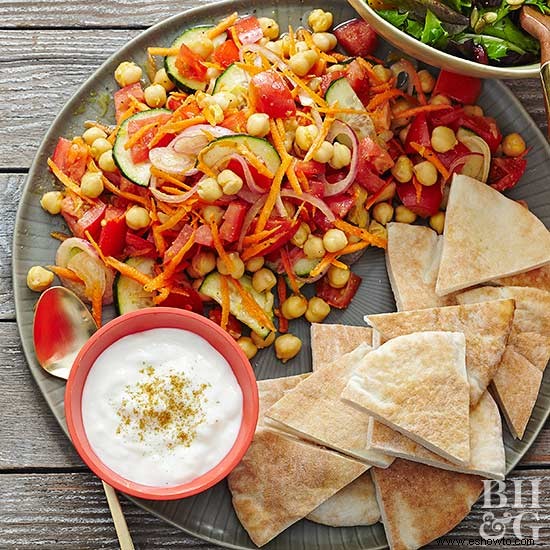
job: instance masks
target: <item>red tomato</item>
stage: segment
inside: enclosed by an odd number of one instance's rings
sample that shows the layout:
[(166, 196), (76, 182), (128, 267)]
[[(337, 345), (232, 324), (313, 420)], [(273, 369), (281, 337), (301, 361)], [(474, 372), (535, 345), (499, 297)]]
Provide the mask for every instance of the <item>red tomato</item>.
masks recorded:
[(330, 285), (326, 276), (316, 283), (316, 296), (317, 296), (325, 300), (329, 305), (338, 309), (343, 309), (347, 308), (359, 288), (362, 279), (354, 273), (350, 273), (350, 278), (346, 286), (340, 289), (336, 289), (331, 286)]
[(200, 314), (204, 313), (203, 303), (198, 292), (191, 287), (178, 287), (178, 293), (173, 292), (169, 294), (168, 298), (161, 303), (160, 305), (164, 307), (171, 307), (188, 310)]
[(406, 137), (404, 149), (407, 154), (417, 154), (417, 151), (411, 147), (410, 143), (413, 142), (426, 147), (431, 147), (430, 135), (431, 136), (427, 118), (425, 113), (419, 113), (413, 120)]
[(114, 96), (115, 110), (116, 122), (119, 123), (122, 115), (126, 112), (131, 105), (131, 101), (130, 96), (141, 102), (145, 100), (141, 83), (139, 83), (132, 84), (122, 88), (115, 93)]
[(335, 195), (335, 196), (328, 197), (324, 200), (334, 214), (338, 217), (343, 218), (347, 215), (355, 203), (355, 199), (351, 195), (342, 193), (344, 194)]
[(502, 140), (502, 136), (496, 122), (493, 118), (468, 115), (464, 114), (461, 118), (460, 125), (473, 131), (479, 136), (487, 142), (492, 154), (496, 152)]
[(393, 167), (394, 163), (388, 151), (379, 145), (369, 137), (365, 137), (359, 142), (358, 153), (359, 161), (358, 172), (362, 168), (361, 163), (368, 163), (372, 168), (373, 166), (380, 175)]
[(388, 143), (387, 141), (388, 147), (388, 153), (394, 162), (399, 156), (404, 155), (404, 150), (403, 146), (399, 140), (393, 137)]
[(221, 224), (219, 233), (222, 240), (230, 243), (236, 241), (239, 237), (248, 208), (247, 204), (238, 200), (233, 200), (228, 206), (223, 218), (223, 223)]
[(189, 47), (184, 44), (181, 44), (178, 55), (175, 62), (175, 65), (178, 71), (183, 77), (201, 81), (206, 79), (207, 68), (203, 63), (202, 57), (192, 51)]
[(62, 202), (62, 208), (61, 213), (73, 235), (80, 238), (85, 238), (85, 232), (89, 231), (94, 240), (98, 240), (101, 230), (101, 221), (103, 220), (107, 206), (101, 202), (82, 213), (76, 210), (72, 198), (66, 196)]
[(249, 89), (250, 102), (257, 112), (262, 112), (273, 118), (281, 118), (290, 117), (294, 115), (296, 111), (296, 107), (290, 91), (288, 87), (280, 75), (271, 69), (260, 73), (256, 75), (251, 79)]
[(274, 237), (276, 237), (273, 243), (261, 252), (259, 254), (266, 256), (278, 250), (289, 241), (294, 236), (298, 229), (300, 224), (298, 221), (289, 220), (288, 218), (270, 217), (266, 225), (266, 229), (271, 229), (277, 226), (279, 228)]
[(353, 60), (350, 64), (347, 65), (345, 76), (351, 86), (363, 104), (368, 104), (369, 100), (370, 85), (368, 73), (357, 60)]
[(305, 177), (309, 179), (312, 178), (317, 177), (325, 173), (325, 165), (313, 160), (309, 161), (297, 160), (295, 163), (295, 171), (298, 172), (299, 171), (303, 173)]
[[(251, 165), (248, 165), (250, 172), (255, 183), (264, 190), (268, 190), (271, 186), (272, 180), (264, 175), (258, 173), (255, 167)], [(231, 159), (226, 167), (234, 172), (245, 181), (244, 171), (240, 163), (234, 159)]]
[(453, 149), (444, 153), (435, 153), (444, 166), (449, 169), (452, 164), (458, 159), (467, 155), (471, 153), (471, 152), (465, 145), (460, 142), (458, 142)]
[(363, 57), (372, 55), (376, 49), (378, 44), (378, 39), (376, 33), (370, 25), (365, 21), (361, 19), (354, 19), (339, 26), (333, 31), (337, 38), (339, 43), (349, 55)]
[(193, 231), (193, 229), (189, 224), (184, 225), (179, 233), (170, 246), (166, 251), (163, 260), (165, 264), (172, 259), (181, 249), (188, 241)]
[[(130, 150), (133, 162), (136, 163), (146, 162), (149, 157), (149, 147), (148, 145), (156, 133), (158, 127), (167, 122), (172, 116), (168, 114), (162, 114), (157, 116), (144, 119), (130, 120), (128, 124), (128, 134), (130, 137), (146, 125), (155, 123), (155, 126), (149, 129)], [(165, 146), (172, 140), (173, 136), (169, 135), (164, 137), (158, 144), (159, 147)]]
[(52, 156), (52, 160), (60, 170), (74, 181), (79, 182), (86, 169), (89, 156), (88, 150), (86, 146), (77, 142), (73, 142), (63, 138), (59, 138), (57, 145)]
[(475, 104), (481, 91), (482, 82), (478, 78), (456, 74), (445, 70), (441, 70), (437, 79), (434, 89), (432, 93), (434, 96), (440, 94), (444, 95), (461, 103), (467, 105)]
[(244, 44), (251, 44), (259, 41), (263, 36), (263, 32), (257, 18), (253, 15), (249, 15), (238, 19), (234, 25), (234, 28), (239, 39)]
[(98, 244), (101, 250), (105, 256), (120, 256), (123, 252), (126, 245), (126, 241), (127, 227), (125, 217), (125, 210), (113, 207), (109, 205), (106, 210), (100, 233)]
[[(241, 337), (242, 331), (242, 326), (239, 320), (230, 313), (228, 318), (228, 322), (226, 328), (226, 332), (236, 340)], [(221, 307), (214, 307), (209, 311), (208, 316), (215, 324), (221, 325), (221, 319), (222, 311)]]
[(195, 242), (199, 245), (209, 247), (213, 247), (213, 239), (211, 230), (208, 225), (202, 225), (197, 228), (195, 235)]
[(232, 64), (240, 59), (239, 55), (239, 51), (233, 40), (227, 40), (215, 49), (213, 56), (213, 60), (218, 63), (222, 66), (226, 68)]
[(141, 237), (130, 231), (127, 231), (125, 238), (125, 246), (124, 253), (128, 256), (132, 257), (143, 256), (154, 258), (158, 257), (157, 255), (154, 244), (150, 241)]
[(183, 99), (176, 98), (172, 96), (169, 96), (166, 103), (166, 108), (171, 110), (174, 111), (180, 107), (183, 103)]
[(421, 217), (428, 217), (438, 212), (443, 197), (441, 187), (438, 183), (430, 187), (422, 186), (421, 198), (417, 201), (415, 185), (411, 181), (406, 183), (401, 183), (397, 185), (397, 193), (403, 205), (416, 214)]
[(519, 157), (497, 157), (492, 159), (491, 167), (489, 177), (489, 184), (495, 189), (499, 191), (503, 191), (511, 188), (515, 186), (523, 175), (527, 165), (527, 161), (523, 155)]

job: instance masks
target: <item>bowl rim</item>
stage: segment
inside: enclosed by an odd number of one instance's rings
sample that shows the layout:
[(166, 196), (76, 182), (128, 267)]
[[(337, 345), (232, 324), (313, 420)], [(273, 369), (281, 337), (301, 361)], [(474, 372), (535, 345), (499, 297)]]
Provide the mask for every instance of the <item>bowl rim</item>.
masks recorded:
[[(208, 489), (226, 477), (238, 465), (253, 440), (259, 412), (259, 401), (256, 377), (248, 359), (240, 347), (232, 337), (218, 325), (206, 317), (190, 311), (167, 307), (150, 307), (131, 312), (118, 317), (105, 324), (87, 341), (75, 358), (67, 383), (64, 396), (64, 405), (67, 425), (70, 437), (79, 455), (89, 468), (102, 480), (119, 491), (135, 497), (151, 500), (173, 500), (193, 496)], [(83, 422), (81, 405), (83, 389), (88, 375), (98, 356), (113, 343), (123, 337), (156, 328), (173, 328), (187, 330), (202, 337), (227, 360), (241, 389), (243, 398), (243, 412), (240, 428), (233, 446), (220, 462), (208, 471), (188, 482), (166, 487), (162, 486), (151, 486), (128, 480), (107, 466), (95, 453), (87, 437)], [(146, 325), (135, 327), (140, 321)], [(239, 377), (234, 371), (239, 368)]]

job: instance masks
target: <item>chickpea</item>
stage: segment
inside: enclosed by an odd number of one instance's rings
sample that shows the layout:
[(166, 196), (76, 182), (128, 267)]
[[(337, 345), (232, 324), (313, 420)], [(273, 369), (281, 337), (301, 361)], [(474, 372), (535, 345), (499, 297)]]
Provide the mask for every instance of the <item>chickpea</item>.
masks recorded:
[(91, 153), (94, 158), (97, 159), (104, 153), (107, 151), (112, 150), (112, 144), (105, 138), (98, 138), (91, 144)]
[(330, 229), (323, 235), (323, 243), (324, 247), (327, 251), (332, 253), (337, 252), (343, 249), (348, 244), (348, 240), (345, 234), (342, 230), (338, 229)]
[(373, 66), (373, 71), (378, 80), (382, 83), (388, 82), (392, 77), (393, 76), (393, 72), (389, 69), (380, 64), (378, 64)]
[(520, 134), (516, 133), (512, 133), (504, 137), (502, 144), (503, 154), (510, 157), (516, 157), (521, 155), (525, 152), (526, 148), (525, 142)]
[(212, 53), (214, 49), (214, 46), (212, 41), (205, 33), (201, 33), (201, 35), (187, 42), (186, 44), (188, 48), (203, 59), (207, 59)]
[(241, 177), (231, 170), (226, 169), (219, 173), (217, 180), (219, 185), (222, 187), (224, 195), (235, 195), (242, 189), (243, 185), (243, 181)]
[(28, 271), (26, 280), (28, 288), (33, 291), (37, 292), (41, 292), (45, 290), (50, 287), (53, 282), (54, 278), (54, 274), (50, 271), (46, 269), (41, 266), (33, 266)]
[(139, 206), (132, 206), (126, 213), (125, 217), (127, 226), (131, 229), (136, 230), (142, 229), (148, 227), (151, 221), (148, 211), (144, 208)]
[(295, 42), (295, 46), (296, 52), (304, 52), (308, 50), (309, 48), (308, 44), (304, 41), (302, 40), (298, 40)]
[(298, 318), (305, 314), (308, 304), (307, 300), (304, 296), (298, 295), (293, 295), (286, 299), (281, 305), (281, 313), (285, 318), (290, 320)]
[(149, 107), (154, 108), (158, 108), (164, 106), (166, 102), (167, 97), (165, 88), (160, 84), (153, 84), (145, 88), (144, 95), (145, 101)]
[(373, 218), (382, 225), (386, 225), (389, 221), (390, 222), (393, 216), (394, 210), (393, 206), (387, 202), (380, 202), (374, 206), (372, 213)]
[(475, 136), (475, 132), (463, 127), (459, 127), (456, 133), (456, 136), (459, 141), (463, 141), (461, 140), (466, 137)]
[(448, 97), (441, 94), (437, 94), (439, 95), (432, 96), (429, 101), (429, 104), (436, 105), (451, 105), (451, 101)]
[(251, 273), (254, 273), (260, 270), (264, 265), (264, 257), (260, 256), (258, 256), (248, 260), (245, 264), (245, 270)]
[(191, 266), (197, 275), (199, 277), (203, 277), (207, 274), (213, 271), (216, 267), (216, 257), (214, 253), (210, 251), (204, 250), (199, 253), (194, 255), (191, 261)]
[(213, 205), (208, 205), (203, 208), (202, 213), (204, 220), (208, 223), (214, 222), (218, 226), (221, 222), (225, 213), (225, 211), (220, 207)]
[(427, 186), (431, 186), (435, 184), (438, 179), (438, 175), (437, 170), (431, 162), (427, 161), (421, 161), (412, 168), (420, 184)]
[(445, 220), (445, 213), (441, 211), (433, 215), (429, 219), (429, 223), (430, 227), (440, 235), (443, 233)]
[(86, 144), (91, 146), (96, 139), (102, 138), (106, 138), (107, 136), (106, 132), (101, 129), (97, 127), (90, 127), (81, 135)]
[(229, 275), (235, 279), (239, 279), (243, 276), (245, 271), (245, 267), (244, 263), (240, 257), (238, 253), (234, 252), (227, 254), (231, 264), (231, 269), (229, 270), (225, 262), (221, 258), (217, 258), (216, 266), (220, 274), (225, 275)]
[(336, 47), (337, 43), (337, 39), (335, 35), (331, 33), (325, 32), (312, 33), (312, 40), (316, 47), (323, 52), (327, 52), (332, 50)]
[(214, 103), (215, 104), (210, 104), (205, 107), (202, 112), (208, 123), (215, 126), (223, 121), (225, 117), (222, 108), (218, 104)]
[(258, 292), (270, 291), (277, 283), (277, 280), (273, 272), (267, 268), (263, 267), (254, 273), (252, 279), (252, 287)]
[(62, 202), (64, 195), (59, 191), (51, 191), (44, 194), (41, 199), (40, 202), (41, 207), (47, 212), (52, 215), (58, 215), (61, 211)]
[(211, 96), (211, 102), (220, 106), (223, 112), (224, 111), (236, 105), (238, 101), (237, 97), (233, 93), (221, 91), (222, 92), (218, 92)]
[(303, 247), (311, 232), (311, 230), (308, 224), (303, 221), (294, 235), (291, 240), (291, 243), (299, 247)]
[(309, 149), (312, 145), (314, 141), (318, 134), (318, 128), (312, 124), (307, 126), (300, 126), (296, 129), (295, 140), (296, 145), (302, 150), (305, 151)]
[(405, 143), (410, 129), (411, 124), (408, 124), (408, 125), (402, 128), (399, 132), (399, 138), (402, 143)]
[(250, 337), (242, 336), (237, 340), (237, 343), (244, 353), (249, 360), (253, 358), (258, 352), (258, 348)]
[(122, 62), (115, 71), (114, 76), (116, 80), (120, 87), (124, 87), (139, 82), (142, 76), (142, 70), (139, 66), (132, 62)]
[(266, 44), (266, 48), (276, 54), (277, 56), (282, 57), (283, 55), (283, 42), (280, 40), (278, 40), (274, 42), (269, 42)]
[(376, 236), (380, 237), (384, 239), (387, 239), (387, 231), (386, 227), (385, 227), (375, 220), (371, 220), (368, 230), (370, 233)]
[[(392, 108), (392, 114), (393, 114), (395, 118), (399, 118), (400, 114), (409, 109), (410, 109), (410, 104), (404, 99), (398, 99), (394, 104)], [(404, 121), (409, 119), (404, 118), (403, 121)]]
[(278, 23), (274, 20), (270, 18), (264, 17), (259, 17), (258, 21), (262, 30), (263, 36), (271, 40), (277, 40), (280, 31)]
[(351, 161), (351, 150), (345, 145), (338, 142), (333, 143), (333, 153), (332, 157), (329, 162), (330, 166), (335, 169), (340, 169), (345, 167), (349, 165)]
[(301, 77), (306, 76), (318, 60), (318, 53), (312, 50), (307, 50), (302, 52), (298, 52), (289, 59), (288, 63), (292, 71), (297, 75)]
[(309, 301), (307, 309), (305, 315), (306, 319), (311, 323), (320, 323), (327, 317), (331, 310), (329, 304), (319, 297), (312, 297)]
[(409, 224), (413, 223), (416, 219), (417, 215), (403, 205), (398, 205), (395, 210), (395, 221), (401, 223), (405, 223)]
[(333, 266), (330, 266), (327, 275), (330, 286), (338, 289), (342, 288), (346, 286), (350, 278), (351, 273), (349, 269), (345, 269)]
[(320, 32), (324, 32), (328, 30), (332, 26), (333, 22), (333, 14), (330, 12), (326, 12), (321, 9), (315, 9), (309, 14), (308, 19), (308, 23), (309, 25), (315, 33)]
[(313, 158), (316, 162), (325, 163), (330, 162), (333, 156), (334, 151), (334, 147), (332, 143), (328, 141), (324, 141), (317, 149), (313, 154)]
[(269, 117), (266, 113), (254, 113), (248, 118), (246, 128), (248, 134), (254, 136), (263, 137), (267, 135), (270, 130)]
[(309, 235), (303, 246), (304, 253), (307, 257), (311, 259), (322, 258), (325, 253), (325, 249), (323, 241), (319, 236)]
[(399, 156), (391, 170), (392, 175), (395, 177), (397, 181), (401, 183), (405, 183), (411, 180), (413, 175), (413, 164), (409, 157), (405, 155)]
[(431, 93), (435, 85), (435, 79), (431, 73), (424, 69), (419, 71), (418, 72), (418, 76), (420, 81), (420, 85), (422, 92), (426, 94)]
[(301, 340), (297, 337), (291, 334), (284, 334), (275, 339), (275, 351), (277, 358), (281, 360), (284, 363), (293, 358), (300, 352), (302, 345)]
[(99, 172), (88, 172), (90, 171), (84, 173), (81, 179), (81, 186), (80, 184), (81, 191), (84, 196), (92, 198), (96, 198), (101, 195), (104, 189), (104, 185), (102, 179), (102, 174)]
[(263, 338), (263, 337), (255, 332), (251, 332), (250, 336), (253, 342), (257, 347), (259, 349), (263, 349), (268, 347), (272, 345), (275, 340), (275, 336), (276, 336), (275, 332), (270, 332), (267, 337)]
[(335, 72), (345, 70), (346, 68), (346, 66), (341, 64), (335, 64), (330, 66), (326, 69), (327, 74), (328, 73)]
[(116, 171), (116, 166), (113, 157), (112, 150), (108, 150), (101, 154), (98, 160), (98, 164), (101, 169), (106, 172), (112, 172)]
[(223, 191), (221, 187), (215, 178), (209, 177), (204, 179), (199, 183), (197, 193), (199, 197), (207, 202), (214, 202), (219, 199), (223, 196)]
[(153, 80), (153, 84), (160, 85), (164, 88), (166, 92), (170, 92), (175, 88), (175, 84), (172, 81), (168, 76), (166, 72), (165, 68), (160, 68), (156, 73)]
[(485, 115), (483, 110), (480, 106), (476, 105), (465, 105), (464, 108), (464, 112), (466, 115), (475, 116), (481, 117)]
[(441, 153), (445, 153), (453, 149), (458, 142), (455, 133), (452, 129), (445, 126), (438, 126), (433, 129), (430, 142), (432, 146), (435, 151)]

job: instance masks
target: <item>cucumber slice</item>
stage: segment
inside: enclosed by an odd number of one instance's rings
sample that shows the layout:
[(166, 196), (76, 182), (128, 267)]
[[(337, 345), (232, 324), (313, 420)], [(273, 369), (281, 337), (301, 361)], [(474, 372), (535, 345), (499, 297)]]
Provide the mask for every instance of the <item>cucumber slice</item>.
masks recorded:
[(125, 177), (138, 185), (145, 187), (149, 186), (151, 164), (148, 161), (136, 164), (132, 159), (130, 150), (125, 148), (129, 138), (128, 129), (129, 121), (142, 120), (155, 117), (161, 114), (171, 114), (172, 111), (165, 109), (151, 109), (135, 114), (124, 121), (118, 131), (116, 139), (113, 148), (113, 159), (115, 163)]
[[(114, 300), (116, 311), (120, 315), (136, 310), (154, 306), (153, 297), (153, 293), (149, 293), (143, 290), (143, 286), (136, 281), (124, 275), (118, 274), (114, 283)], [(138, 257), (130, 258), (124, 263), (147, 275), (153, 276), (154, 260), (150, 258)]]
[(299, 277), (309, 277), (310, 272), (320, 263), (320, 259), (300, 258), (294, 263), (293, 268), (295, 274)]
[(238, 154), (240, 148), (245, 148), (262, 161), (271, 173), (275, 174), (281, 163), (281, 160), (275, 148), (264, 138), (254, 137), (244, 134), (238, 134), (234, 135), (221, 137), (213, 141), (200, 152), (199, 157), (204, 164), (212, 168), (219, 166), (223, 159), (227, 158), (233, 154)]
[[(177, 56), (167, 56), (164, 61), (165, 69), (170, 79), (180, 88), (190, 93), (199, 90), (203, 91), (206, 89), (208, 82), (189, 79), (181, 75), (175, 65)], [(172, 43), (171, 48), (178, 48), (183, 44), (187, 45), (204, 38), (205, 34), (214, 26), (196, 26), (185, 31)], [(213, 39), (214, 49), (226, 40), (226, 32)]]
[[(365, 107), (345, 77), (336, 80), (330, 85), (325, 94), (325, 99), (329, 105), (334, 105), (337, 103), (340, 108), (361, 111), (365, 111)], [(375, 137), (376, 133), (371, 118), (366, 114), (339, 113), (336, 118), (349, 125), (355, 132), (359, 140), (368, 137)]]
[(249, 80), (246, 72), (234, 63), (233, 62), (217, 79), (212, 93), (225, 92), (232, 93), (240, 100), (244, 99), (248, 90)]
[[(239, 320), (246, 325), (253, 331), (265, 338), (269, 335), (270, 331), (268, 328), (262, 325), (254, 318), (250, 316), (242, 302), (240, 296), (236, 290), (230, 287), (230, 312)], [(258, 304), (266, 313), (269, 318), (273, 320), (273, 311), (274, 295), (269, 291), (259, 293), (253, 289), (251, 277), (245, 275), (239, 281), (245, 290), (247, 290)], [(220, 304), (222, 303), (221, 292), (221, 275), (217, 272), (211, 272), (204, 280), (200, 288), (200, 292), (210, 297)]]

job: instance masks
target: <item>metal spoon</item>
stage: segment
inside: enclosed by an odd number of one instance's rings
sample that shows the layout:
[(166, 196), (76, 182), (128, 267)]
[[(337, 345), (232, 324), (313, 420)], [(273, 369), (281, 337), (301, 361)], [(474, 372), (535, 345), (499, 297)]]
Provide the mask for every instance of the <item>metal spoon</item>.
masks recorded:
[(521, 26), (529, 33), (540, 41), (541, 47), (540, 76), (544, 95), (548, 124), (547, 133), (550, 137), (550, 17), (543, 14), (529, 6), (523, 6), (520, 16)]
[[(52, 375), (66, 380), (69, 376), (70, 371), (76, 356), (84, 344), (98, 328), (85, 304), (71, 291), (63, 287), (50, 287), (40, 297), (35, 308), (33, 330), (35, 354), (41, 367)], [(134, 550), (134, 546), (115, 490), (110, 486), (102, 482), (119, 542), (121, 550)]]

